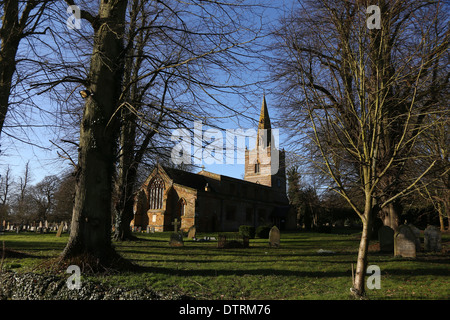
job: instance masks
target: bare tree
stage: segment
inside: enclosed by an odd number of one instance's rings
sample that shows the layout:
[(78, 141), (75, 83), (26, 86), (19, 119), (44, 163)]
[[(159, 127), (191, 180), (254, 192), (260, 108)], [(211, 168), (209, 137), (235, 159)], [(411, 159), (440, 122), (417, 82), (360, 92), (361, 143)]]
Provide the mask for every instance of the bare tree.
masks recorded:
[[(345, 198), (362, 221), (363, 229), (358, 254), (356, 272), (352, 290), (355, 295), (360, 296), (365, 292), (364, 278), (367, 264), (369, 237), (374, 217), (381, 212), (386, 225), (396, 228), (397, 222), (396, 206), (401, 197), (413, 191), (415, 186), (434, 165), (435, 161), (413, 176), (404, 176), (405, 163), (416, 161), (413, 150), (419, 137), (425, 132), (432, 129), (433, 124), (424, 122), (425, 115), (432, 112), (442, 116), (449, 111), (437, 103), (433, 91), (441, 92), (447, 88), (448, 73), (440, 74), (433, 72), (443, 65), (439, 60), (448, 46), (448, 29), (442, 27), (439, 36), (430, 37), (430, 31), (438, 24), (443, 25), (440, 0), (434, 3), (426, 1), (379, 1), (379, 8), (381, 12), (379, 29), (368, 29), (366, 8), (370, 5), (369, 1), (321, 1), (303, 1), (301, 8), (283, 22), (283, 26), (275, 35), (278, 39), (277, 62), (274, 67), (277, 81), (281, 84), (286, 103), (287, 122), (297, 132), (301, 131), (301, 138), (315, 148), (305, 148), (311, 157), (312, 163), (323, 175), (328, 177), (330, 188)], [(363, 205), (358, 205), (352, 191), (357, 188), (363, 194)]]
[(48, 219), (52, 212), (55, 206), (55, 199), (54, 201), (55, 194), (59, 187), (60, 179), (54, 175), (49, 176), (45, 176), (42, 180), (32, 187), (30, 191), (33, 202), (35, 209), (35, 218), (38, 220), (44, 221)]
[[(85, 103), (80, 128), (80, 135), (75, 202), (72, 217), (70, 238), (61, 256), (63, 260), (83, 255), (87, 261), (93, 261), (93, 268), (109, 265), (112, 260), (116, 258), (116, 254), (111, 245), (111, 200), (117, 132), (119, 123), (118, 118), (114, 116), (119, 104), (124, 65), (123, 59), (125, 23), (127, 1), (101, 1), (98, 10), (98, 14), (94, 16), (82, 9), (82, 17), (91, 23), (94, 30), (94, 41), (88, 76), (86, 80)], [(68, 4), (75, 4), (69, 0)]]
[[(130, 223), (133, 218), (133, 208), (138, 168), (145, 158), (150, 156), (155, 164), (156, 158), (160, 163), (170, 157), (170, 136), (173, 129), (189, 126), (189, 122), (200, 119), (208, 123), (217, 117), (212, 111), (211, 105), (214, 100), (206, 102), (201, 99), (214, 97), (216, 104), (223, 109), (221, 116), (226, 112), (236, 116), (237, 110), (216, 98), (218, 92), (235, 92), (246, 87), (242, 84), (238, 84), (239, 74), (233, 70), (243, 70), (244, 63), (234, 55), (258, 35), (258, 29), (254, 30), (246, 29), (244, 22), (239, 19), (250, 6), (234, 3), (227, 4), (210, 2), (200, 4), (194, 1), (188, 5), (177, 1), (152, 4), (139, 0), (133, 0), (130, 5), (130, 19), (128, 29), (122, 98), (121, 123), (119, 142), (118, 168), (116, 182), (117, 198), (115, 202), (116, 218), (115, 238), (121, 240), (131, 238)], [(222, 67), (222, 73), (234, 80), (228, 84), (213, 80), (213, 72)]]
[(419, 159), (410, 170), (417, 170), (417, 167), (425, 167), (429, 165), (430, 161), (436, 161), (434, 168), (429, 173), (421, 182), (416, 188), (421, 199), (425, 199), (427, 202), (432, 204), (439, 216), (440, 230), (445, 231), (445, 219), (450, 222), (450, 139), (450, 135), (448, 123), (448, 119), (445, 121), (433, 113), (427, 117), (427, 121), (435, 123), (434, 130), (430, 130), (421, 137), (418, 147), (417, 154)]
[(39, 26), (42, 21), (42, 16), (46, 6), (52, 1), (42, 1), (30, 0), (26, 1), (12, 0), (0, 1), (0, 11), (2, 16), (0, 32), (0, 40), (1, 44), (0, 51), (0, 134), (2, 131), (6, 116), (11, 102), (10, 99), (11, 92), (15, 85), (14, 80), (14, 75), (17, 69), (17, 55), (20, 42), (25, 38), (33, 35), (45, 33), (45, 30), (40, 30)]
[[(252, 35), (244, 41), (242, 34), (248, 31), (239, 25), (236, 12), (243, 16), (245, 7), (237, 3), (228, 5), (211, 1), (186, 3), (174, 1), (149, 3), (142, 1), (130, 2), (131, 10), (127, 16), (127, 1), (102, 1), (95, 16), (86, 9), (81, 9), (81, 17), (89, 22), (94, 32), (93, 49), (87, 77), (83, 81), (69, 75), (60, 79), (50, 79), (47, 83), (50, 87), (77, 80), (87, 88), (84, 92), (85, 101), (79, 136), (76, 192), (70, 239), (62, 255), (64, 260), (80, 255), (93, 257), (100, 265), (109, 263), (117, 256), (111, 246), (111, 196), (115, 164), (118, 155), (120, 176), (117, 180), (122, 194), (116, 207), (120, 210), (130, 201), (133, 183), (129, 180), (136, 172), (135, 167), (143, 156), (145, 145), (154, 142), (153, 135), (162, 131), (162, 117), (166, 116), (164, 129), (166, 133), (188, 115), (202, 109), (188, 109), (194, 105), (200, 105), (199, 101), (206, 97), (196, 93), (203, 91), (209, 99), (218, 99), (207, 90), (213, 81), (207, 67), (215, 68), (226, 67), (222, 56), (233, 57), (232, 52), (256, 36)], [(146, 125), (148, 129), (139, 133), (145, 138), (139, 151), (135, 153), (137, 133), (136, 119)], [(227, 88), (237, 89), (230, 85), (214, 85), (214, 90), (219, 93)], [(190, 96), (194, 100), (188, 103), (180, 97)], [(121, 131), (119, 155), (117, 151), (117, 140)], [(224, 103), (220, 103), (221, 108), (233, 110)], [(205, 116), (207, 111), (198, 112), (197, 117)], [(71, 0), (66, 4), (75, 5)]]
[(9, 211), (9, 203), (11, 195), (12, 178), (11, 174), (11, 170), (10, 166), (8, 166), (4, 174), (0, 176), (0, 220), (2, 221), (7, 218)]
[(55, 192), (53, 197), (54, 201), (54, 209), (52, 215), (49, 220), (56, 221), (68, 221), (71, 219), (74, 205), (75, 187), (76, 183), (74, 175), (66, 172), (62, 177), (58, 188)]

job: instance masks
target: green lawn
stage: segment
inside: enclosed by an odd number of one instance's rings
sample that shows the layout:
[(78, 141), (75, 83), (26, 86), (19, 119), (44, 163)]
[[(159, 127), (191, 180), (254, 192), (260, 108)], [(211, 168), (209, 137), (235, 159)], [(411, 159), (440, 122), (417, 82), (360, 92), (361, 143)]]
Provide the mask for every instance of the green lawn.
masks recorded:
[[(173, 248), (168, 245), (170, 233), (138, 234), (139, 241), (127, 242), (114, 242), (117, 251), (124, 257), (141, 266), (140, 271), (87, 277), (110, 285), (136, 288), (145, 286), (164, 293), (174, 292), (201, 299), (348, 299), (351, 282), (351, 264), (356, 262), (360, 234), (334, 234), (282, 232), (281, 248), (269, 248), (267, 239), (251, 239), (249, 249), (217, 249), (217, 242), (197, 242), (186, 240), (184, 247)], [(367, 290), (369, 299), (450, 299), (450, 255), (442, 253), (419, 253), (415, 260), (396, 258), (388, 254), (381, 254), (373, 250), (369, 256), (369, 264), (379, 265), (381, 272), (381, 289)], [(30, 233), (18, 234), (8, 233), (0, 236), (0, 241), (4, 240), (5, 247), (28, 255), (5, 258), (3, 268), (22, 272), (39, 269), (38, 265), (50, 258), (56, 257), (63, 249), (68, 238), (67, 233), (58, 239), (54, 233), (45, 235)], [(444, 252), (450, 250), (450, 234), (443, 234)], [(319, 249), (335, 251), (335, 254), (318, 254)], [(200, 234), (201, 237), (208, 235), (217, 236), (216, 234)], [(371, 245), (376, 245), (377, 241), (371, 241)]]

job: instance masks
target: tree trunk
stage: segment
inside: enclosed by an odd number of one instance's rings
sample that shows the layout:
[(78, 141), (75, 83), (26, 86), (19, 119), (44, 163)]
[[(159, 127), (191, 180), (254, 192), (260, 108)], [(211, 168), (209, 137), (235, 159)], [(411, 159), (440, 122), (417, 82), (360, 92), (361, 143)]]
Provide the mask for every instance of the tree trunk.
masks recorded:
[(122, 241), (125, 240), (131, 240), (135, 238), (132, 234), (130, 228), (130, 224), (133, 218), (134, 192), (134, 187), (136, 180), (138, 163), (135, 162), (135, 149), (136, 129), (136, 118), (132, 116), (126, 117), (121, 129), (120, 143), (122, 147), (119, 161), (118, 184), (117, 188), (118, 198), (116, 205), (116, 215), (114, 239)]
[(400, 217), (399, 207), (395, 202), (391, 202), (393, 203), (390, 203), (384, 207), (382, 209), (380, 212), (382, 221), (385, 226), (389, 226), (391, 228), (395, 231), (397, 230), (399, 223), (399, 215)]
[(368, 250), (373, 217), (370, 199), (368, 204), (367, 202), (366, 204), (364, 213), (363, 228), (358, 252), (357, 263), (352, 292), (356, 297), (360, 298), (365, 295), (365, 278), (367, 266), (368, 258)]
[(4, 13), (2, 18), (1, 39), (0, 62), (0, 133), (1, 133), (7, 112), (13, 75), (16, 69), (16, 63), (15, 59), (21, 36), (21, 31), (18, 24), (19, 15), (18, 0), (8, 1), (4, 4)]
[(444, 217), (443, 206), (441, 202), (438, 202), (437, 205), (438, 209), (437, 207), (438, 213), (440, 226), (440, 230), (443, 231), (445, 230)]
[(62, 259), (67, 259), (81, 255), (91, 256), (101, 264), (109, 262), (114, 253), (111, 244), (111, 201), (118, 123), (114, 113), (118, 107), (119, 96), (121, 91), (121, 83), (123, 75), (123, 38), (127, 1), (101, 1), (99, 12), (99, 23), (95, 30), (94, 45), (90, 68), (88, 90), (92, 93), (86, 100), (80, 130), (79, 159), (77, 177), (75, 201), (72, 218), (70, 238), (62, 254)]

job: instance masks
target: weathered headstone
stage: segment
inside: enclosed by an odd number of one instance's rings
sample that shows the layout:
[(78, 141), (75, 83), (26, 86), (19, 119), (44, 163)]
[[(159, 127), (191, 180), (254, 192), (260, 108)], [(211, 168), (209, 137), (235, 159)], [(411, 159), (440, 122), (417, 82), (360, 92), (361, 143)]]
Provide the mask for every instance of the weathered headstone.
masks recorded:
[(275, 226), (273, 226), (270, 231), (269, 234), (269, 243), (271, 247), (276, 247), (277, 249), (280, 245), (280, 230)]
[(56, 237), (61, 237), (61, 235), (63, 231), (64, 224), (62, 221), (57, 231)]
[(181, 233), (177, 232), (178, 233), (172, 233), (170, 237), (169, 245), (172, 247), (180, 247), (184, 246), (183, 237)]
[(439, 228), (435, 226), (431, 225), (430, 225), (425, 229), (424, 234), (424, 247), (426, 251), (432, 251), (439, 252), (442, 250), (441, 237), (441, 232)]
[(415, 240), (416, 252), (420, 252), (421, 250), (420, 232), (420, 230), (411, 223), (406, 224), (409, 226), (416, 238)]
[(401, 225), (395, 233), (394, 238), (394, 256), (399, 256), (403, 257), (416, 258), (416, 237), (410, 226), (406, 225)]
[[(218, 235), (218, 241), (217, 248), (248, 248), (249, 246), (249, 238), (247, 237), (242, 236), (240, 233), (236, 232), (237, 233), (228, 233), (224, 234), (220, 233)], [(216, 240), (215, 239), (214, 237), (209, 237), (208, 241), (212, 240)]]
[(195, 226), (191, 226), (188, 231), (188, 239), (192, 239), (196, 237), (196, 228)]
[(388, 226), (382, 226), (378, 231), (378, 236), (380, 247), (380, 251), (383, 252), (387, 252), (392, 253), (394, 250), (394, 235), (395, 233), (393, 229)]

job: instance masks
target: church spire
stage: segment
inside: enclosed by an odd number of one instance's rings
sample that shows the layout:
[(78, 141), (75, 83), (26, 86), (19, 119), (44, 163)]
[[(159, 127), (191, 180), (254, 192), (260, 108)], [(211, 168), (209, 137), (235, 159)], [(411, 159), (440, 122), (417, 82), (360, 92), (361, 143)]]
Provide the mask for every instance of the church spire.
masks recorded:
[(260, 146), (266, 148), (271, 145), (271, 127), (269, 115), (266, 100), (264, 94), (261, 109), (257, 135), (257, 148)]
[(265, 95), (264, 94), (263, 98), (259, 121), (258, 130), (261, 129), (271, 129), (270, 119), (269, 117), (267, 105), (265, 97)]

